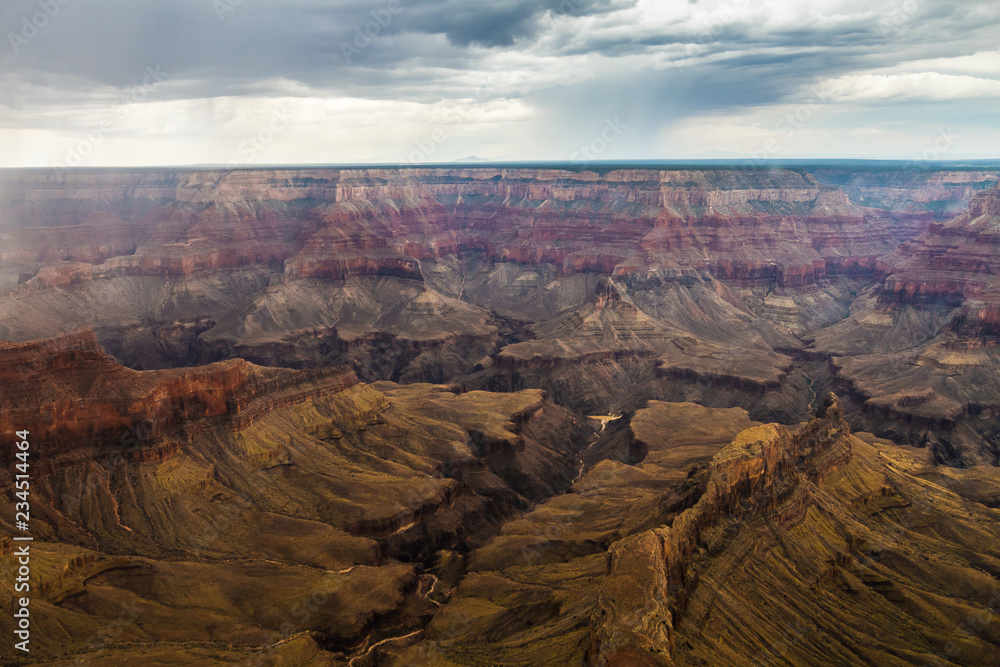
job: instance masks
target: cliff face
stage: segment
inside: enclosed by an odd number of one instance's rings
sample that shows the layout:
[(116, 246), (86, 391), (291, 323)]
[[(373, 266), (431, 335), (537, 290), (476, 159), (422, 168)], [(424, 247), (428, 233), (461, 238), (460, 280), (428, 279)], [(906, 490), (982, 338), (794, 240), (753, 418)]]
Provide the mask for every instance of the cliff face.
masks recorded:
[[(1000, 639), (993, 631), (971, 633), (966, 640), (946, 646), (944, 640), (919, 634), (936, 623), (922, 620), (924, 605), (946, 597), (973, 615), (983, 602), (975, 596), (961, 604), (961, 583), (935, 580), (936, 594), (924, 596), (925, 566), (918, 563), (925, 544), (922, 523), (915, 523), (908, 508), (915, 496), (922, 498), (921, 520), (936, 525), (950, 521), (949, 502), (965, 502), (941, 488), (929, 493), (900, 460), (892, 466), (869, 444), (850, 435), (839, 400), (831, 393), (809, 423), (793, 432), (776, 425), (762, 425), (746, 430), (712, 458), (704, 473), (704, 492), (694, 505), (677, 515), (670, 524), (628, 537), (610, 546), (606, 574), (595, 602), (587, 657), (593, 665), (695, 665), (708, 661), (719, 666), (778, 661), (788, 664), (814, 664), (817, 654), (835, 662), (856, 658), (875, 664), (905, 645), (917, 663), (925, 655), (945, 655), (958, 664), (988, 664)], [(930, 559), (949, 553), (957, 554), (979, 538), (958, 530)], [(890, 616), (899, 620), (881, 641), (870, 643), (863, 637)], [(952, 571), (958, 579), (978, 578), (971, 560), (960, 560)], [(883, 511), (898, 512), (893, 519), (873, 519)], [(983, 508), (967, 504), (974, 516), (982, 516)], [(855, 624), (870, 614), (870, 622)]]
[(917, 231), (934, 216), (929, 212), (896, 212), (862, 207), (810, 175), (793, 172), (620, 170), (602, 174), (549, 170), (473, 169), (235, 171), (231, 172), (14, 172), (0, 180), (0, 198), (6, 205), (0, 221), (5, 240), (0, 266), (22, 268), (42, 285), (60, 285), (118, 275), (183, 276), (200, 271), (250, 265), (278, 266), (291, 278), (381, 274), (415, 276), (413, 260), (427, 260), (469, 249), (483, 250), (498, 261), (556, 264), (563, 272), (630, 272), (649, 262), (671, 268), (708, 269), (719, 277), (750, 283), (772, 280), (787, 286), (811, 284), (828, 274), (874, 270), (874, 259)]
[[(0, 177), (0, 339), (0, 378), (0, 430), (31, 430), (33, 564), (39, 660), (95, 656), (85, 641), (113, 624), (119, 634), (98, 656), (129, 664), (160, 655), (191, 664), (274, 663), (723, 665), (911, 662), (994, 665), (1000, 638), (989, 620), (1000, 603), (997, 467), (1000, 382), (992, 300), (997, 207), (993, 172), (682, 169), (474, 169), (4, 172)], [(928, 449), (915, 451), (848, 428), (847, 421)], [(11, 530), (13, 496), (0, 494), (0, 524)]]
[[(485, 654), (491, 662), (572, 665), (700, 665), (888, 663), (923, 664), (940, 656), (955, 664), (990, 665), (1000, 641), (993, 623), (1000, 598), (995, 579), (998, 559), (996, 511), (986, 505), (1000, 480), (992, 469), (961, 470), (928, 466), (911, 451), (848, 428), (839, 399), (828, 394), (809, 422), (789, 427), (751, 422), (743, 410), (708, 408), (691, 403), (651, 402), (630, 418), (612, 421), (583, 459), (589, 460), (569, 493), (554, 496), (508, 524), (497, 537), (470, 554), (468, 572), (422, 634), (380, 647), (376, 659), (385, 664), (477, 664)], [(955, 610), (949, 622), (932, 612), (943, 607)]]
[[(760, 425), (744, 431), (727, 447), (715, 455), (708, 466), (705, 491), (695, 505), (677, 516), (669, 527), (658, 528), (618, 542), (609, 550), (608, 573), (600, 590), (594, 614), (589, 658), (597, 664), (674, 664), (671, 657), (676, 650), (675, 631), (697, 577), (693, 567), (695, 553), (703, 539), (702, 532), (751, 505), (755, 514), (771, 513), (794, 492), (801, 479), (820, 486), (825, 476), (847, 464), (851, 458), (850, 432), (836, 395), (829, 395), (814, 420), (793, 435), (780, 425)], [(638, 593), (648, 604), (636, 606), (634, 596)]]
[[(0, 371), (4, 385), (0, 391), (0, 429), (10, 432), (30, 427), (32, 439), (44, 444), (45, 454), (39, 465), (51, 470), (64, 456), (78, 460), (112, 455), (141, 458), (169, 456), (179, 446), (176, 437), (166, 437), (166, 432), (181, 427), (190, 431), (206, 418), (225, 418), (224, 423), (246, 426), (254, 417), (278, 405), (300, 402), (321, 394), (339, 391), (358, 383), (352, 372), (342, 368), (309, 373), (257, 367), (240, 359), (226, 361), (199, 368), (141, 372), (119, 366), (105, 354), (92, 331), (86, 330), (50, 339), (17, 344), (0, 341)], [(309, 387), (298, 386), (298, 391), (288, 389), (309, 381)]]
[(1000, 190), (995, 189), (978, 195), (970, 204), (968, 212), (946, 222), (932, 224), (926, 233), (902, 246), (885, 260), (885, 268), (890, 274), (883, 289), (884, 296), (902, 303), (939, 301), (956, 304), (964, 303), (964, 318), (960, 325), (966, 333), (996, 337), (1000, 332), (1000, 258)]
[[(185, 656), (191, 642), (224, 643), (226, 660), (244, 661), (283, 645), (289, 631), (325, 661), (361, 652), (378, 634), (427, 623), (459, 576), (464, 555), (490, 538), (513, 515), (569, 487), (579, 468), (577, 453), (594, 433), (594, 426), (579, 415), (551, 403), (540, 389), (500, 395), (440, 385), (359, 384), (351, 371), (261, 368), (237, 359), (195, 368), (140, 372), (122, 368), (106, 356), (90, 331), (24, 344), (0, 343), (2, 428), (30, 430), (32, 483), (32, 615), (39, 632), (32, 653), (57, 659), (69, 652), (92, 658), (89, 636), (120, 620), (120, 640), (102, 648), (101, 657), (121, 654), (126, 662), (145, 659), (149, 649)], [(312, 607), (308, 615), (259, 613), (256, 609), (289, 609), (303, 599)], [(13, 500), (0, 497), (4, 530), (12, 530)], [(454, 562), (451, 575), (423, 573), (441, 560)], [(9, 472), (14, 450), (11, 440), (2, 452)], [(10, 554), (15, 547), (4, 538), (0, 554)], [(0, 584), (3, 594), (14, 594), (10, 582)]]
[[(160, 369), (240, 358), (263, 365), (308, 368), (347, 365), (363, 380), (462, 382), (471, 388), (501, 391), (543, 387), (561, 405), (601, 413), (634, 409), (650, 398), (745, 406), (759, 419), (795, 421), (815, 391), (839, 385), (864, 404), (865, 414), (907, 418), (895, 401), (882, 380), (849, 377), (850, 363), (804, 369), (804, 361), (830, 361), (852, 343), (854, 322), (872, 335), (847, 356), (870, 354), (905, 339), (915, 348), (933, 336), (918, 337), (916, 328), (945, 327), (963, 344), (993, 344), (1000, 316), (993, 282), (995, 195), (979, 194), (998, 183), (997, 172), (875, 169), (627, 169), (586, 171), (486, 168), (5, 172), (0, 178), (0, 338), (22, 342), (91, 326), (104, 347), (129, 369)], [(950, 440), (946, 450), (978, 450), (967, 462), (997, 460), (979, 441), (988, 428)], [(963, 308), (948, 324), (912, 321), (906, 309), (953, 307)], [(956, 376), (959, 390), (934, 390), (973, 412), (972, 386)], [(875, 313), (864, 311), (866, 291), (886, 278)], [(914, 445), (930, 442), (925, 433), (906, 427), (904, 437)], [(911, 336), (881, 326), (886, 319), (900, 318)], [(944, 221), (972, 201), (969, 214)]]
[(928, 231), (878, 261), (887, 278), (855, 301), (847, 319), (816, 333), (811, 348), (828, 356), (828, 371), (850, 399), (852, 417), (874, 432), (931, 448), (938, 460), (960, 465), (995, 464), (1000, 460), (994, 418), (1000, 411), (1000, 386), (995, 379), (1000, 329), (1000, 245), (996, 242), (1000, 221), (1000, 190), (992, 189), (976, 194), (967, 212), (945, 222), (933, 222)]

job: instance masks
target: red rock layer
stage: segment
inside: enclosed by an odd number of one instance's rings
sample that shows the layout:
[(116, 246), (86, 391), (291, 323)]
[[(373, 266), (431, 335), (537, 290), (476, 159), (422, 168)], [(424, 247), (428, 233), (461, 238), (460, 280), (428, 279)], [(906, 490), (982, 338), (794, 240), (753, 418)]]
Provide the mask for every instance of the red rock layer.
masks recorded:
[[(315, 395), (339, 391), (358, 382), (351, 371), (344, 369), (330, 369), (305, 372), (257, 367), (239, 358), (195, 368), (139, 372), (122, 367), (106, 356), (91, 330), (85, 330), (42, 341), (14, 344), (0, 341), (0, 433), (30, 430), (30, 439), (44, 455), (42, 462), (52, 465), (57, 456), (118, 452), (132, 457), (164, 456), (160, 446), (176, 447), (177, 439), (165, 446), (164, 431), (181, 425), (197, 429), (201, 419), (222, 417), (230, 428), (244, 428), (258, 415), (274, 407), (301, 402)], [(5, 446), (5, 459), (11, 459), (14, 450)]]
[(965, 319), (962, 325), (968, 332), (994, 336), (1000, 334), (1000, 188), (979, 194), (972, 202), (968, 212), (944, 223), (933, 223), (925, 234), (913, 241), (902, 244), (897, 251), (885, 259), (883, 270), (890, 274), (883, 288), (884, 297), (900, 302), (918, 302), (939, 300), (955, 304), (965, 302)]
[(625, 274), (649, 270), (708, 271), (721, 278), (746, 284), (769, 283), (792, 287), (811, 284), (833, 274), (874, 272), (877, 258), (923, 229), (932, 214), (918, 211), (892, 212), (852, 204), (845, 194), (798, 171), (623, 169), (602, 174), (551, 169), (418, 169), (182, 171), (14, 172), (0, 176), (1, 269), (17, 269), (22, 282), (35, 275), (33, 286), (59, 286), (119, 275), (175, 276), (247, 265), (283, 269), (289, 277), (339, 279), (352, 275), (418, 276), (418, 263), (469, 249), (483, 250), (496, 261), (557, 264), (563, 273), (590, 272)]

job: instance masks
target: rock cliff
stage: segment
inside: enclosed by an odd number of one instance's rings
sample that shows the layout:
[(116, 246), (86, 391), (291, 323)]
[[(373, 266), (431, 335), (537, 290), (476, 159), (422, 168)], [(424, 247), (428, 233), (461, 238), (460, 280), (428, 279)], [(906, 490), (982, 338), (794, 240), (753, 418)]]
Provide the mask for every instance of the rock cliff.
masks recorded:
[[(557, 403), (597, 414), (636, 409), (649, 398), (745, 406), (760, 420), (800, 420), (816, 392), (838, 387), (849, 393), (848, 413), (869, 415), (866, 427), (919, 445), (933, 442), (929, 434), (905, 424), (908, 406), (939, 404), (906, 397), (880, 379), (859, 377), (845, 357), (907, 343), (911, 360), (940, 356), (917, 347), (951, 333), (950, 348), (994, 344), (1000, 313), (993, 279), (996, 170), (816, 167), (791, 169), (681, 168), (498, 168), (9, 171), (0, 176), (0, 339), (25, 341), (91, 327), (106, 350), (128, 368), (150, 371), (240, 358), (261, 365), (304, 369), (348, 365), (363, 381), (452, 382), (487, 391), (543, 387)], [(991, 415), (984, 422), (943, 440), (941, 460), (995, 461)], [(995, 400), (969, 401), (971, 385), (955, 375), (958, 391), (935, 386), (935, 393), (979, 416), (992, 411)], [(853, 345), (855, 321), (870, 347)]]
[[(753, 424), (741, 410), (707, 408), (693, 404), (653, 402), (635, 414), (627, 425), (611, 426), (592, 451), (599, 452), (568, 493), (546, 500), (472, 554), (469, 572), (423, 633), (379, 648), (378, 662), (395, 665), (433, 662), (459, 664), (538, 662), (563, 665), (700, 665), (889, 663), (923, 665), (940, 657), (955, 664), (989, 665), (1000, 643), (995, 627), (1000, 601), (995, 513), (983, 492), (1000, 482), (995, 469), (963, 470), (927, 466), (913, 451), (848, 428), (840, 401), (831, 394), (822, 400), (813, 419), (800, 425)], [(631, 463), (604, 457), (621, 448), (622, 440), (637, 443)], [(938, 614), (943, 607), (954, 610), (946, 621)]]
[[(411, 169), (95, 170), (0, 173), (0, 339), (0, 406), (0, 427), (32, 431), (33, 619), (38, 659), (205, 664), (567, 665), (928, 664), (994, 665), (997, 652), (1000, 381), (994, 291), (998, 173), (985, 170), (474, 167)], [(15, 495), (0, 495), (0, 524), (9, 535)]]
[[(646, 654), (646, 664), (673, 664), (671, 657), (676, 650), (674, 625), (684, 612), (691, 587), (698, 581), (693, 566), (694, 556), (702, 540), (702, 532), (751, 506), (754, 514), (769, 514), (794, 492), (800, 479), (820, 486), (825, 476), (851, 460), (850, 432), (836, 395), (827, 396), (815, 419), (792, 435), (779, 425), (760, 425), (744, 431), (727, 447), (714, 456), (709, 465), (704, 493), (694, 506), (675, 517), (671, 525), (628, 538), (612, 546), (608, 556), (608, 572), (597, 598), (589, 658), (596, 664), (628, 664), (631, 659), (641, 662)], [(636, 605), (637, 594), (646, 604)]]
[[(92, 653), (88, 638), (112, 621), (122, 607), (138, 609), (108, 650), (134, 651), (136, 645), (183, 654), (184, 643), (219, 642), (245, 659), (292, 634), (305, 633), (318, 655), (350, 654), (379, 633), (426, 621), (442, 601), (430, 597), (439, 575), (424, 574), (445, 554), (458, 563), (513, 515), (569, 487), (578, 470), (578, 453), (595, 431), (588, 420), (548, 401), (541, 389), (499, 395), (440, 385), (359, 384), (350, 370), (261, 368), (239, 359), (193, 368), (141, 372), (123, 368), (107, 357), (89, 330), (48, 340), (0, 345), (2, 428), (31, 431), (33, 612), (38, 618), (36, 656)], [(300, 618), (247, 611), (279, 604), (284, 609), (306, 597), (316, 609)], [(14, 507), (7, 496), (0, 501), (7, 530)], [(15, 450), (6, 445), (1, 456), (9, 463)], [(0, 547), (8, 555), (13, 548), (8, 539)]]
[(971, 201), (968, 212), (948, 221), (931, 225), (927, 232), (910, 242), (904, 244), (884, 261), (886, 271), (890, 273), (883, 288), (884, 297), (904, 303), (939, 302), (964, 305), (963, 317), (958, 326), (965, 333), (993, 339), (1000, 335), (997, 325), (1000, 320), (1000, 219), (1000, 189), (994, 189), (980, 194)]
[(924, 234), (903, 244), (879, 262), (886, 279), (857, 299), (847, 320), (815, 333), (811, 348), (828, 356), (830, 373), (854, 406), (850, 411), (870, 430), (931, 448), (937, 460), (959, 465), (998, 464), (1000, 454), (994, 417), (1000, 408), (1000, 389), (995, 378), (1000, 330), (996, 329), (1000, 266), (996, 233), (1000, 219), (1000, 190), (993, 189), (977, 194), (966, 213), (944, 222), (934, 222)]
[(0, 428), (7, 432), (29, 428), (45, 452), (38, 463), (42, 471), (50, 470), (71, 458), (75, 460), (101, 459), (111, 455), (139, 458), (165, 458), (178, 449), (178, 433), (167, 438), (167, 431), (192, 430), (203, 419), (214, 418), (235, 428), (245, 428), (257, 416), (277, 407), (340, 391), (358, 383), (355, 375), (347, 369), (328, 369), (303, 373), (281, 369), (260, 368), (240, 359), (225, 361), (199, 368), (141, 372), (121, 367), (106, 355), (91, 330), (83, 330), (54, 338), (18, 344), (0, 341), (0, 373), (4, 384), (0, 392)]
[[(912, 235), (935, 216), (929, 211), (895, 211), (861, 206), (811, 175), (791, 171), (713, 170), (700, 171), (620, 170), (601, 174), (547, 169), (261, 170), (216, 171), (14, 172), (0, 179), (0, 199), (6, 204), (0, 223), (5, 242), (0, 265), (49, 287), (118, 275), (182, 276), (201, 271), (251, 265), (280, 266), (290, 278), (380, 274), (416, 276), (414, 259), (424, 261), (468, 249), (483, 250), (497, 261), (556, 264), (564, 273), (630, 271), (640, 262), (692, 269), (707, 268), (720, 277), (751, 283), (772, 280), (791, 286), (815, 283), (829, 273), (873, 271), (876, 257)], [(917, 193), (930, 186), (931, 177), (908, 185)]]

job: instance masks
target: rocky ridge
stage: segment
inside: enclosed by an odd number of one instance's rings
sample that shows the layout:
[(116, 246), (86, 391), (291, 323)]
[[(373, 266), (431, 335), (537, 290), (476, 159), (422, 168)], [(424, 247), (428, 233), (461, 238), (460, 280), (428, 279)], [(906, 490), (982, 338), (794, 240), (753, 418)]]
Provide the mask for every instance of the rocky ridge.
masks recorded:
[[(1000, 481), (991, 468), (966, 471), (926, 466), (914, 452), (863, 433), (851, 434), (837, 397), (825, 397), (814, 419), (794, 427), (748, 423), (744, 412), (673, 403), (652, 403), (595, 448), (601, 452), (567, 494), (555, 496), (504, 527), (502, 533), (473, 553), (469, 572), (424, 632), (379, 648), (378, 664), (518, 664), (532, 660), (550, 664), (639, 665), (745, 665), (748, 660), (799, 665), (835, 665), (853, 661), (923, 665), (936, 658), (964, 665), (989, 665), (1000, 643), (995, 620), (1000, 604), (995, 514), (981, 493)], [(623, 455), (630, 449), (632, 462), (602, 457)]]
[[(709, 463), (704, 493), (694, 506), (678, 515), (668, 527), (658, 528), (616, 543), (609, 552), (608, 574), (600, 590), (593, 620), (594, 628), (588, 656), (598, 664), (622, 664), (646, 653), (664, 655), (649, 664), (671, 664), (669, 656), (675, 652), (674, 620), (684, 613), (689, 588), (695, 584), (696, 575), (692, 568), (694, 554), (701, 540), (702, 531), (751, 505), (754, 513), (765, 514), (784, 502), (795, 489), (799, 477), (820, 485), (825, 475), (844, 466), (851, 458), (850, 432), (837, 397), (832, 394), (826, 398), (815, 419), (792, 435), (781, 425), (760, 425), (744, 431), (727, 447), (715, 455)], [(637, 589), (650, 604), (636, 607), (634, 593)]]
[(92, 331), (82, 330), (51, 339), (15, 344), (0, 341), (0, 367), (5, 388), (0, 393), (0, 427), (10, 433), (31, 422), (33, 437), (45, 443), (45, 457), (41, 465), (44, 471), (65, 462), (65, 455), (78, 460), (100, 458), (113, 454), (143, 458), (167, 458), (177, 448), (176, 433), (169, 438), (166, 431), (191, 430), (200, 419), (219, 418), (234, 429), (244, 428), (268, 410), (339, 392), (358, 383), (353, 373), (346, 369), (324, 369), (301, 374), (283, 369), (261, 368), (237, 358), (198, 368), (140, 372), (121, 367), (105, 354)]
[(994, 298), (997, 287), (997, 248), (991, 231), (1000, 219), (1000, 190), (994, 189), (979, 193), (970, 204), (969, 211), (946, 222), (932, 224), (928, 231), (880, 260), (881, 271), (888, 275), (884, 281), (858, 296), (847, 319), (812, 335), (810, 348), (826, 356), (835, 384), (847, 394), (850, 415), (866, 428), (882, 435), (929, 447), (938, 459), (954, 465), (997, 464), (1000, 460), (997, 428), (993, 420), (1000, 404), (1000, 390), (995, 379), (997, 335)]

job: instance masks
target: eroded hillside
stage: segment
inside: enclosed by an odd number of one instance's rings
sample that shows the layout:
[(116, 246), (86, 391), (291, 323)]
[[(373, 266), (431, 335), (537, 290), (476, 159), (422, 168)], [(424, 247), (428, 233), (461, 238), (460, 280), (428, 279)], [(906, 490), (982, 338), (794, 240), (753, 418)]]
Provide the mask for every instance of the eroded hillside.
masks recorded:
[[(87, 334), (0, 349), (4, 361), (32, 352), (35, 363), (0, 391), (2, 405), (32, 403), (43, 413), (80, 400), (95, 407), (92, 419), (70, 420), (38, 441), (32, 525), (33, 655), (40, 664), (322, 664), (335, 665), (650, 664), (745, 664), (746, 655), (781, 664), (922, 664), (934, 657), (956, 665), (992, 665), (1000, 645), (1000, 476), (994, 466), (959, 469), (927, 464), (927, 454), (864, 434), (852, 435), (837, 397), (828, 395), (807, 424), (756, 424), (744, 410), (654, 401), (633, 415), (599, 422), (550, 402), (540, 389), (496, 394), (443, 385), (357, 382), (348, 370), (326, 373), (245, 366), (232, 382), (229, 362), (181, 371), (129, 371), (109, 360)], [(152, 404), (145, 398), (164, 385), (178, 389), (175, 400)], [(9, 524), (13, 504), (4, 497), (0, 521)], [(13, 558), (14, 543), (4, 540), (4, 558)]]
[[(37, 664), (262, 665), (843, 665), (994, 665), (1000, 652), (1000, 264), (1000, 171), (889, 169), (475, 169), (108, 170), (0, 172), (0, 426), (32, 433), (32, 607)], [(4, 445), (0, 525), (11, 535), (14, 448)]]
[(497, 392), (541, 387), (556, 403), (587, 413), (633, 412), (650, 399), (745, 407), (757, 419), (790, 422), (804, 418), (817, 395), (833, 388), (846, 392), (848, 416), (863, 428), (929, 449), (938, 460), (960, 465), (1000, 462), (1000, 404), (995, 391), (996, 294), (994, 265), (997, 171), (875, 168), (755, 169), (746, 168), (570, 170), (481, 168), (376, 169), (17, 171), (0, 174), (0, 339), (20, 342), (90, 328), (113, 358), (135, 370), (175, 368), (240, 358), (262, 366), (305, 368), (348, 366), (364, 381), (451, 383)]

